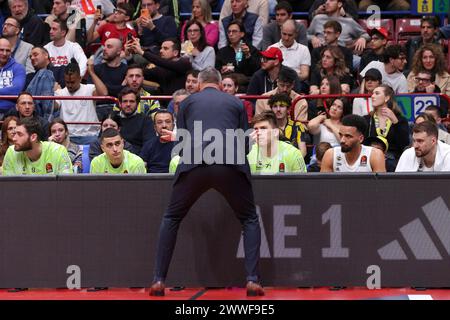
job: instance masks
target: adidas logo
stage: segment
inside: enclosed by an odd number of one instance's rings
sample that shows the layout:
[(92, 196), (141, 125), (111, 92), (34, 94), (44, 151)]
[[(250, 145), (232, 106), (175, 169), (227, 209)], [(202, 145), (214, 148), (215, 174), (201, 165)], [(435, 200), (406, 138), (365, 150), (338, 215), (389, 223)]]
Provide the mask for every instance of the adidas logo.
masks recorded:
[[(400, 228), (400, 232), (413, 254), (417, 260), (443, 260), (442, 256), (439, 252), (422, 222), (417, 218)], [(446, 251), (450, 256), (450, 211), (441, 197), (440, 197), (423, 206), (422, 209), (432, 228), (441, 242)], [(409, 260), (397, 239), (378, 249), (378, 253), (382, 260)]]

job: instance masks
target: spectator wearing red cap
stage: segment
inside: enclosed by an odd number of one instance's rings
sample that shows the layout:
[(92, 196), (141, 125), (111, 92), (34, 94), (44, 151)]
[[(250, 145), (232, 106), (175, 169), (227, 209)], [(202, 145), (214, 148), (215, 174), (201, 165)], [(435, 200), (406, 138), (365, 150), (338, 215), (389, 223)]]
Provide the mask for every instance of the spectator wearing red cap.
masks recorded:
[[(275, 47), (271, 47), (266, 50), (261, 52), (261, 69), (256, 72), (252, 77), (249, 84), (247, 91), (247, 95), (261, 95), (265, 93), (275, 89), (277, 86), (277, 82), (280, 71), (281, 70), (286, 67), (282, 65), (283, 60), (283, 56), (281, 50)], [(308, 89), (305, 84), (301, 82), (297, 75), (294, 85), (293, 90), (298, 93), (306, 93)]]
[(368, 45), (369, 49), (368, 49), (362, 54), (360, 63), (359, 70), (363, 70), (371, 61), (381, 61), (385, 49), (388, 41), (389, 31), (383, 27), (373, 28), (368, 31), (371, 36), (371, 40)]

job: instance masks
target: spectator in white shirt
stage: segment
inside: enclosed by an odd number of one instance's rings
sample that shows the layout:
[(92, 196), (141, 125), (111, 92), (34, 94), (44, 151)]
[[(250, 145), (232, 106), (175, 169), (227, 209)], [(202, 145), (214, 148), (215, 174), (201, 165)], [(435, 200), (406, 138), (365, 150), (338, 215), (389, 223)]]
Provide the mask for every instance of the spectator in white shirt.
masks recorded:
[(64, 87), (64, 70), (73, 57), (79, 63), (81, 76), (83, 78), (87, 70), (87, 58), (81, 46), (77, 43), (66, 40), (66, 36), (68, 29), (66, 22), (58, 19), (56, 19), (51, 23), (50, 34), (50, 39), (53, 40), (43, 47), (48, 51), (53, 68), (52, 68), (56, 81), (59, 83), (61, 87)]
[(413, 128), (413, 146), (402, 153), (396, 168), (396, 172), (427, 172), (450, 171), (450, 146), (438, 140), (438, 130), (437, 125), (429, 121), (425, 121), (418, 124), (415, 124)]
[(297, 32), (295, 22), (292, 20), (288, 20), (281, 26), (281, 40), (270, 47), (277, 47), (282, 51), (284, 60), (282, 64), (295, 70), (302, 81), (309, 79), (309, 74), (311, 62), (311, 56), (309, 51), (307, 47), (299, 43), (295, 40), (297, 36)]

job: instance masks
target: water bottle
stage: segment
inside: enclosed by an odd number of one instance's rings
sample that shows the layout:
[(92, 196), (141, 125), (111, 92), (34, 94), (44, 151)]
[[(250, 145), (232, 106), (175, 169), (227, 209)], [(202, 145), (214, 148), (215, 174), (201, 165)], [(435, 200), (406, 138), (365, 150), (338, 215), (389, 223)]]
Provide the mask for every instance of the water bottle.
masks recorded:
[(236, 59), (237, 64), (241, 62), (243, 59), (242, 43), (243, 43), (241, 39), (238, 50), (236, 53), (235, 59)]

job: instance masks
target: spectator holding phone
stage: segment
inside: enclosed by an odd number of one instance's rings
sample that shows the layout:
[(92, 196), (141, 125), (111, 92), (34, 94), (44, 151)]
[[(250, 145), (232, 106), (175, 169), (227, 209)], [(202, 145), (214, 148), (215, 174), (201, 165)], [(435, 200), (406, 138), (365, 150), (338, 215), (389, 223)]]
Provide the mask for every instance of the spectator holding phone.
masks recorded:
[(142, 0), (141, 5), (141, 16), (135, 21), (142, 46), (147, 49), (151, 49), (155, 53), (159, 52), (159, 48), (166, 39), (177, 37), (177, 26), (173, 17), (171, 16), (164, 16), (159, 12), (160, 0)]

